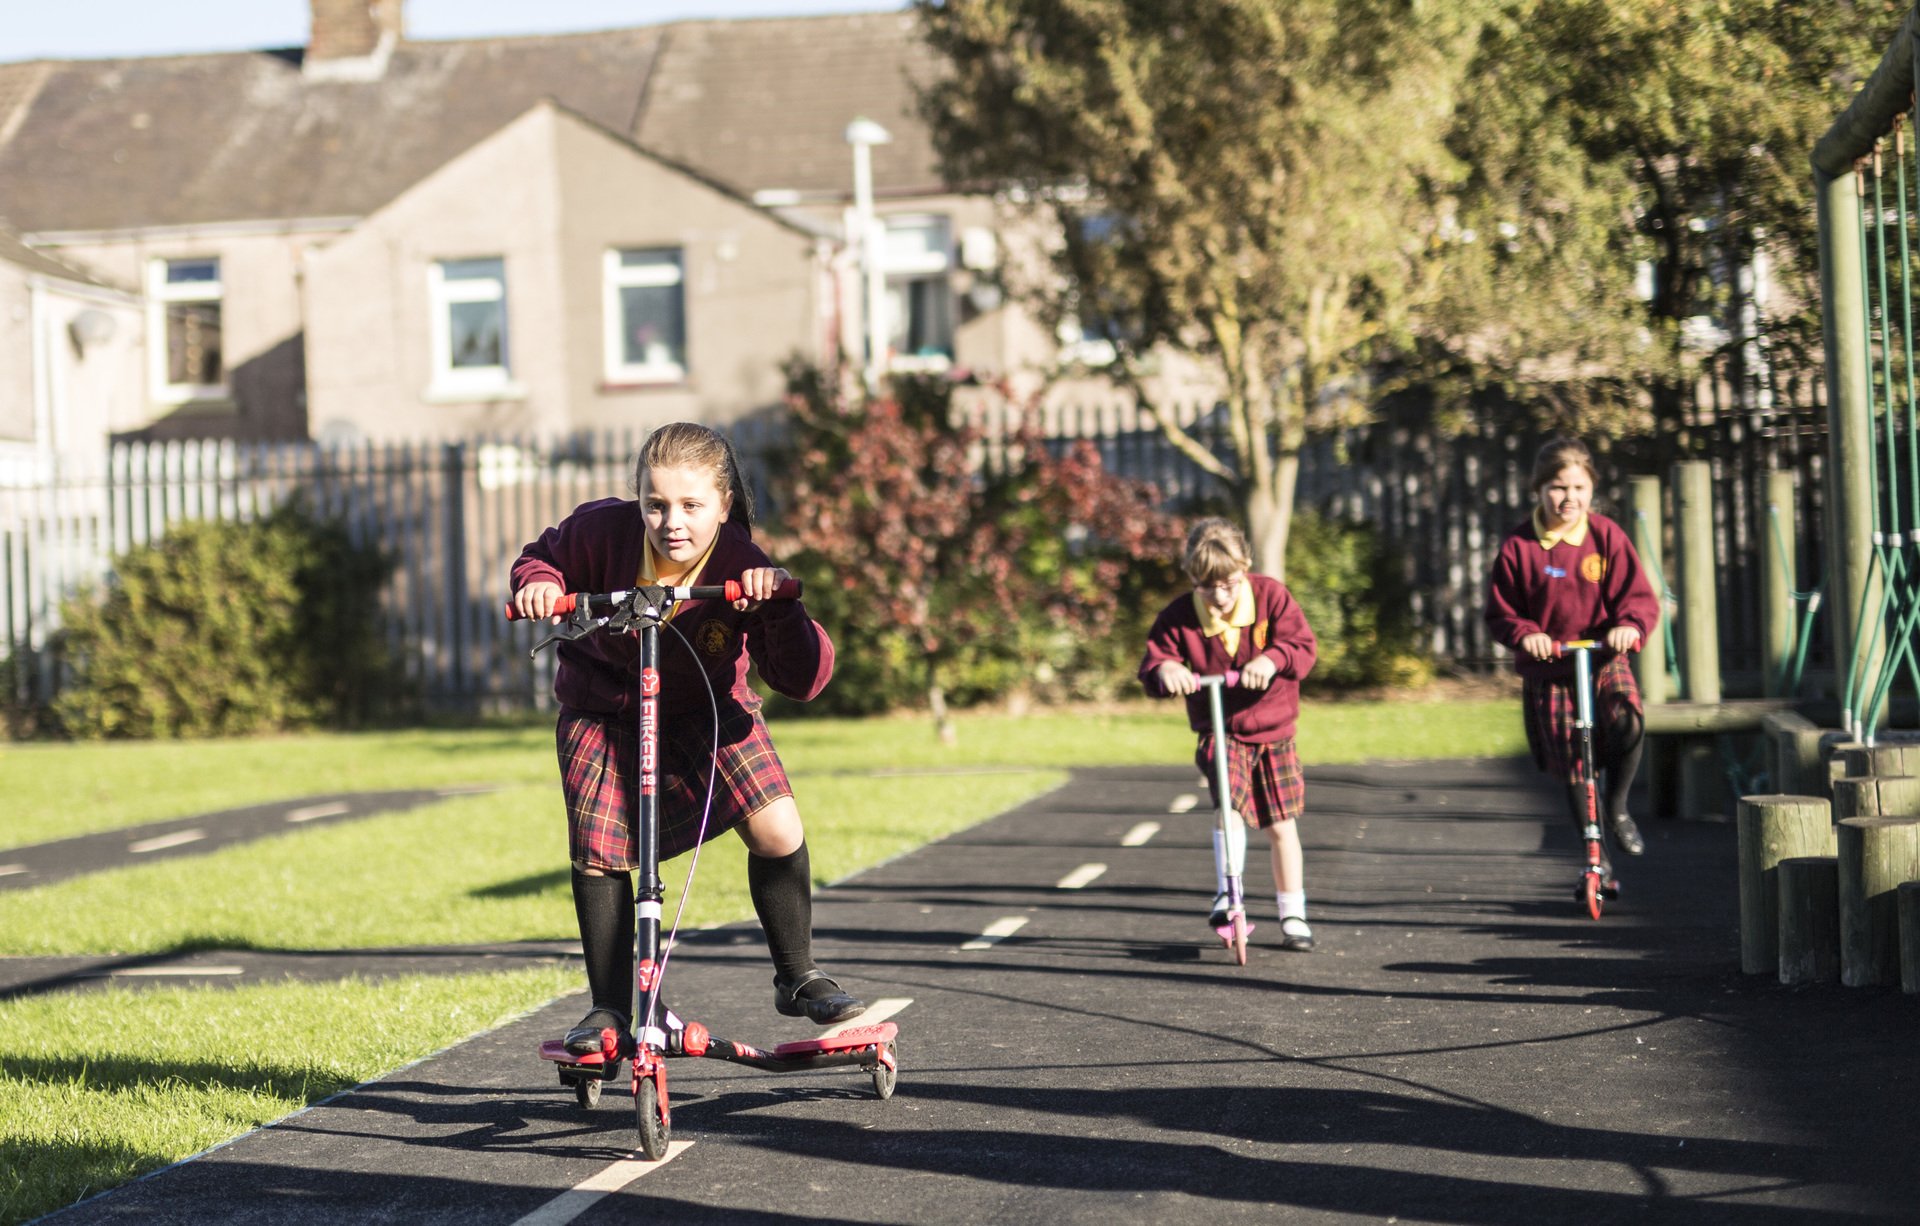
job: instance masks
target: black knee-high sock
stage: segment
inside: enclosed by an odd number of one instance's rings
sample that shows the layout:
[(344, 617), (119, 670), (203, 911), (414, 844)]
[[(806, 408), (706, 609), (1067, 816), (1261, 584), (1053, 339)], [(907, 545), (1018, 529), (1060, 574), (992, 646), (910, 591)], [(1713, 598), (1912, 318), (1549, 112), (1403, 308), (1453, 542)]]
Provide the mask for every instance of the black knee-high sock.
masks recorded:
[(1630, 708), (1621, 712), (1609, 728), (1609, 747), (1611, 758), (1606, 768), (1605, 814), (1610, 820), (1626, 816), (1630, 789), (1640, 764), (1644, 747), (1644, 723)]
[(784, 857), (772, 858), (748, 855), (748, 883), (756, 914), (762, 925), (777, 974), (789, 983), (814, 967), (811, 952), (811, 905), (810, 856), (804, 840), (798, 849)]
[(631, 875), (623, 871), (593, 876), (575, 868), (572, 873), (572, 888), (593, 1004), (596, 1009), (610, 1009), (626, 1017), (632, 1005), (635, 927), (635, 900)]

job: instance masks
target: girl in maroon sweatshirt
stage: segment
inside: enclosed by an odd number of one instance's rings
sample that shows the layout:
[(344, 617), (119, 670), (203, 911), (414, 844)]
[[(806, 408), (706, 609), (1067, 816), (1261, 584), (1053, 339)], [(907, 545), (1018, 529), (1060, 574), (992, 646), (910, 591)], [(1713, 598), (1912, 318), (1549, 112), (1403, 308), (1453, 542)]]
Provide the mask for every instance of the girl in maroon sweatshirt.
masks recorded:
[[(1610, 519), (1590, 511), (1596, 476), (1589, 450), (1575, 439), (1554, 439), (1538, 452), (1531, 481), (1538, 501), (1530, 519), (1507, 534), (1493, 566), (1485, 617), (1495, 639), (1515, 652), (1515, 666), (1523, 681), (1526, 734), (1538, 768), (1565, 782), (1575, 824), (1585, 824), (1585, 783), (1576, 738), (1573, 660), (1555, 655), (1555, 643), (1585, 639), (1601, 640), (1593, 655), (1595, 759), (1606, 778), (1604, 813), (1616, 845), (1632, 856), (1642, 854), (1645, 842), (1627, 810), (1628, 793), (1641, 756), (1645, 712), (1626, 654), (1643, 647), (1659, 618), (1658, 600), (1626, 532)], [(1612, 884), (1610, 861), (1602, 868), (1607, 886)]]
[[(833, 673), (831, 640), (797, 600), (765, 601), (788, 577), (753, 543), (751, 498), (729, 441), (705, 426), (676, 422), (650, 434), (635, 465), (638, 502), (610, 499), (585, 504), (525, 548), (512, 569), (513, 606), (522, 617), (547, 618), (564, 592), (618, 592), (640, 584), (713, 585), (737, 578), (745, 595), (732, 603), (696, 599), (677, 605), (660, 640), (660, 857), (666, 860), (733, 828), (747, 845), (749, 890), (773, 958), (776, 1009), (826, 1026), (858, 1015), (866, 1007), (815, 966), (811, 956), (810, 862), (799, 812), (746, 674), (750, 661), (773, 690), (803, 702), (820, 693)], [(627, 1032), (633, 987), (635, 813), (638, 772), (638, 639), (600, 634), (558, 646), (558, 757), (569, 822), (572, 887), (594, 1007), (565, 1038), (570, 1052), (598, 1052), (604, 1027)], [(713, 777), (713, 808), (703, 817), (710, 773)], [(709, 694), (719, 703), (717, 739)]]
[[(1166, 606), (1152, 625), (1138, 675), (1149, 695), (1185, 695), (1190, 726), (1200, 737), (1195, 760), (1211, 789), (1216, 787), (1210, 704), (1194, 678), (1238, 669), (1239, 685), (1222, 692), (1228, 737), (1228, 779), (1231, 805), (1247, 825), (1267, 832), (1285, 949), (1305, 952), (1315, 944), (1307, 921), (1303, 858), (1296, 822), (1304, 808), (1304, 781), (1293, 738), (1299, 710), (1299, 683), (1315, 664), (1317, 642), (1300, 608), (1281, 581), (1249, 572), (1250, 551), (1240, 530), (1223, 519), (1203, 519), (1188, 532), (1183, 565), (1195, 589)], [(1226, 923), (1227, 846), (1218, 830), (1214, 836), (1218, 891), (1208, 923), (1217, 929)], [(1236, 855), (1244, 852), (1244, 827), (1235, 826), (1226, 837), (1237, 841)]]

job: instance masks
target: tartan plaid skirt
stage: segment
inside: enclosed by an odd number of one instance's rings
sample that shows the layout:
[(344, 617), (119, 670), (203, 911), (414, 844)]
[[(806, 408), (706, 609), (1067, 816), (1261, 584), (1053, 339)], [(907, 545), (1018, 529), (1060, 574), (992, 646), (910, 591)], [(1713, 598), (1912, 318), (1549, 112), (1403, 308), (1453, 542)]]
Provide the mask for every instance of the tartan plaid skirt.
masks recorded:
[[(1304, 779), (1293, 737), (1270, 743), (1248, 743), (1231, 737), (1227, 739), (1227, 774), (1232, 808), (1250, 828), (1264, 829), (1300, 817), (1304, 809)], [(1216, 808), (1219, 802), (1214, 770), (1214, 739), (1211, 733), (1201, 735), (1194, 760), (1206, 780)]]
[[(1556, 680), (1528, 678), (1523, 683), (1523, 706), (1526, 735), (1537, 768), (1565, 782), (1585, 782), (1578, 744), (1577, 709), (1573, 679)], [(1610, 742), (1609, 729), (1625, 709), (1644, 715), (1643, 703), (1627, 657), (1618, 654), (1598, 669), (1594, 677), (1595, 690), (1593, 743), (1595, 763), (1602, 768), (1618, 754)]]
[[(771, 802), (793, 793), (759, 710), (738, 709), (721, 720), (716, 754), (710, 719), (690, 718), (661, 722), (658, 802), (660, 858), (663, 862), (731, 829)], [(571, 861), (612, 872), (637, 869), (634, 823), (637, 816), (639, 761), (637, 724), (563, 709), (556, 727), (557, 752), (568, 817)], [(702, 828), (709, 778), (717, 767), (711, 809)]]

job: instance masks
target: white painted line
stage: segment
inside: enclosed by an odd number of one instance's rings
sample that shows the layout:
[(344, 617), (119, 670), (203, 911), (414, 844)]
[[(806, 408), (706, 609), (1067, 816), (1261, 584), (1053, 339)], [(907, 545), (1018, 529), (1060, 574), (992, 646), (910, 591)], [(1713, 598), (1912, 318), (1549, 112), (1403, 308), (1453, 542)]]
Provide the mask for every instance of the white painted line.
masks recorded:
[(912, 998), (881, 998), (869, 1004), (866, 1010), (857, 1017), (819, 1033), (818, 1038), (832, 1038), (846, 1031), (879, 1024), (898, 1014), (913, 1003)]
[(1160, 830), (1160, 824), (1156, 822), (1142, 822), (1130, 829), (1122, 838), (1120, 845), (1124, 847), (1133, 847), (1142, 846), (1154, 837)]
[(1169, 814), (1181, 814), (1189, 812), (1198, 806), (1199, 799), (1196, 793), (1184, 793), (1177, 796), (1169, 805)]
[(1001, 918), (990, 925), (981, 936), (968, 941), (959, 948), (963, 951), (982, 950), (987, 949), (1015, 933), (1029, 921), (1027, 916)]
[(1096, 863), (1089, 863), (1081, 866), (1057, 882), (1057, 888), (1064, 890), (1073, 890), (1082, 888), (1098, 878), (1106, 871), (1107, 865)]
[(166, 849), (199, 841), (207, 837), (203, 830), (191, 829), (130, 843), (127, 850), (132, 854), (141, 854)]
[(190, 966), (158, 966), (115, 969), (105, 973), (110, 977), (156, 977), (238, 976), (245, 973), (243, 967), (226, 965), (212, 965)]
[(19, 864), (0, 865), (0, 877), (23, 874), (31, 871), (28, 866)]
[(637, 1152), (610, 1165), (591, 1177), (514, 1222), (511, 1226), (562, 1226), (573, 1221), (605, 1197), (623, 1189), (640, 1178), (659, 1169), (676, 1158), (692, 1145), (692, 1141), (670, 1141), (666, 1152), (659, 1161), (649, 1161)]
[(293, 810), (287, 813), (285, 820), (290, 823), (302, 823), (323, 818), (338, 816), (350, 812), (351, 806), (343, 801), (329, 804), (315, 805)]

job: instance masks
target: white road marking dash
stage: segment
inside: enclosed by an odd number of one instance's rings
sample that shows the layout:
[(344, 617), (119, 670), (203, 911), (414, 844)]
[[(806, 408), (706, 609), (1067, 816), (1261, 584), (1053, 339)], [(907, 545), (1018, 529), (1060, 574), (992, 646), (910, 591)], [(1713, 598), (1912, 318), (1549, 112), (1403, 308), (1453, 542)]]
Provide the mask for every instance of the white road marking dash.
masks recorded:
[(1168, 807), (1169, 814), (1181, 814), (1189, 812), (1196, 808), (1199, 802), (1198, 794), (1190, 793), (1184, 793), (1175, 797)]
[(1133, 827), (1122, 837), (1120, 845), (1124, 847), (1135, 847), (1142, 846), (1153, 838), (1161, 828), (1158, 822), (1142, 822)]
[(1089, 863), (1079, 867), (1057, 882), (1057, 888), (1065, 890), (1073, 890), (1082, 888), (1098, 878), (1106, 871), (1107, 865), (1096, 863)]
[(156, 966), (121, 968), (105, 972), (110, 977), (151, 977), (156, 978), (173, 977), (230, 976), (244, 975), (244, 967), (228, 965), (185, 965), (181, 966)]
[(605, 1197), (623, 1189), (640, 1178), (659, 1169), (676, 1158), (692, 1145), (692, 1141), (670, 1141), (666, 1152), (659, 1161), (649, 1161), (637, 1152), (608, 1166), (571, 1189), (562, 1193), (532, 1212), (516, 1220), (511, 1226), (562, 1226), (573, 1221)]
[(207, 837), (204, 831), (197, 829), (176, 832), (130, 843), (127, 850), (132, 854), (141, 854), (166, 849), (199, 841)]
[(963, 944), (960, 949), (964, 951), (985, 950), (1015, 933), (1028, 922), (1028, 917), (1018, 916), (1002, 918), (989, 925), (982, 935)]
[(0, 865), (0, 877), (24, 874), (31, 871), (27, 865), (17, 864)]
[(290, 823), (301, 823), (324, 818), (338, 816), (349, 812), (351, 806), (343, 801), (334, 803), (310, 806), (293, 810), (287, 813), (285, 820)]

